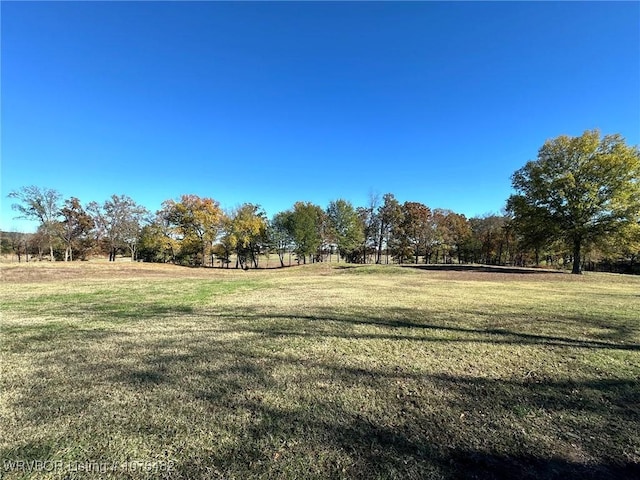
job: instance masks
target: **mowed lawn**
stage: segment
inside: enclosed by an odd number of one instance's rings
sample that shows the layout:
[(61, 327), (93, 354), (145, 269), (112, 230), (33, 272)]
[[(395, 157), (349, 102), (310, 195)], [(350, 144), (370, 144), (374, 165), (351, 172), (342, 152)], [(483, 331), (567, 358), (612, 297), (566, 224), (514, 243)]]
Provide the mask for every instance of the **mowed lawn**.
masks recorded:
[(2, 265), (0, 370), (0, 453), (3, 478), (299, 478), (536, 478), (636, 478), (640, 472), (640, 278), (602, 274), (525, 273), (423, 269), (393, 266), (314, 265), (262, 271), (194, 269), (164, 265), (88, 263)]

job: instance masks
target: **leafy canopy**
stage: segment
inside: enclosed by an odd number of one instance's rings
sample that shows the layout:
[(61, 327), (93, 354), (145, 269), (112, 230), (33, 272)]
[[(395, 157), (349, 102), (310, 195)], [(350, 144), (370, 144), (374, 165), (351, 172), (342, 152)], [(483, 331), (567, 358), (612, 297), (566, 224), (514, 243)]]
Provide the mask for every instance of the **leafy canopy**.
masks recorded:
[(548, 241), (560, 238), (573, 245), (574, 257), (574, 273), (579, 273), (580, 249), (583, 244), (596, 241), (604, 236), (615, 233), (640, 217), (640, 153), (637, 147), (628, 146), (620, 135), (607, 135), (601, 138), (598, 130), (584, 132), (580, 137), (561, 136), (546, 142), (539, 151), (537, 161), (531, 161), (513, 174), (512, 183), (517, 193), (509, 198), (506, 206), (514, 215), (515, 224), (526, 234), (546, 235)]

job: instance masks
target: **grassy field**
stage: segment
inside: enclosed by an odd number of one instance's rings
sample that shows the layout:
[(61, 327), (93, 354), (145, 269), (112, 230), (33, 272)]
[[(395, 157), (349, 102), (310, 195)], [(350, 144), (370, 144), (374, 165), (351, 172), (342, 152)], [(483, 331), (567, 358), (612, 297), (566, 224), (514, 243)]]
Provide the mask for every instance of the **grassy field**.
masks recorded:
[(637, 478), (640, 471), (640, 278), (602, 274), (516, 273), (509, 271), (415, 269), (392, 266), (313, 265), (276, 270), (247, 272), (122, 263), (33, 264), (2, 265), (0, 371), (0, 450), (2, 478), (401, 478)]

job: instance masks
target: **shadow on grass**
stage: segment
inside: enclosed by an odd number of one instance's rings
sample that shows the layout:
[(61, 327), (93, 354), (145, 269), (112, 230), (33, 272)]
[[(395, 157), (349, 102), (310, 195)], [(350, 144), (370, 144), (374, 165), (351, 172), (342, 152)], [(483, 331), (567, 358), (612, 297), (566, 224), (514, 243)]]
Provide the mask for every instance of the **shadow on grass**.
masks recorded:
[[(426, 374), (378, 362), (347, 365), (339, 355), (307, 356), (303, 346), (291, 347), (290, 339), (322, 342), (329, 336), (354, 341), (376, 339), (422, 342), (482, 342), (490, 344), (527, 344), (571, 348), (638, 350), (638, 346), (498, 329), (468, 328), (392, 318), (412, 314), (399, 308), (368, 316), (340, 316), (327, 310), (301, 316), (274, 312), (267, 314), (247, 309), (242, 314), (197, 312), (203, 324), (184, 331), (168, 330), (162, 337), (123, 339), (119, 331), (97, 331), (91, 341), (84, 340), (91, 331), (53, 327), (48, 337), (37, 337), (38, 330), (13, 331), (49, 348), (46, 356), (34, 358), (40, 378), (24, 379), (36, 383), (13, 406), (21, 421), (43, 426), (63, 418), (68, 430), (58, 435), (48, 432), (40, 443), (26, 439), (0, 450), (1, 458), (46, 459), (81, 444), (88, 459), (123, 454), (120, 449), (104, 452), (94, 445), (96, 435), (132, 439), (133, 444), (168, 452), (177, 459), (172, 478), (480, 478), (636, 479), (640, 472), (637, 464), (640, 384), (637, 380), (597, 378), (579, 381), (532, 377), (519, 380), (448, 374), (441, 372)], [(120, 356), (100, 356), (104, 348), (127, 340)], [(137, 403), (124, 412), (114, 398), (131, 395)], [(149, 318), (159, 318), (171, 312), (145, 307)], [(362, 333), (360, 326), (379, 327), (382, 332)], [(223, 431), (227, 441), (215, 443), (220, 436), (205, 433)], [(434, 332), (432, 337), (418, 336), (414, 333)]]
[(194, 310), (193, 306), (179, 304), (175, 305), (157, 304), (145, 302), (125, 302), (121, 303), (113, 303), (88, 305), (82, 306), (79, 310), (83, 313), (93, 313), (101, 319), (106, 319), (120, 321), (143, 320), (154, 318), (178, 315), (192, 314)]
[[(77, 322), (101, 321), (115, 324), (136, 321), (141, 321), (172, 316), (180, 316), (192, 314), (195, 310), (193, 306), (188, 304), (178, 304), (156, 303), (142, 301), (124, 300), (120, 301), (111, 300), (103, 302), (71, 303), (53, 306), (42, 313), (43, 317), (49, 316)], [(16, 333), (23, 329), (43, 332), (48, 331), (52, 332), (59, 325), (69, 325), (68, 321), (62, 323), (52, 322), (45, 324), (10, 327), (4, 327), (12, 333)]]
[(534, 480), (539, 479), (588, 479), (597, 480), (636, 479), (640, 477), (640, 465), (635, 463), (628, 463), (619, 465), (597, 464), (582, 464), (557, 457), (547, 458), (539, 458), (528, 455), (509, 456), (462, 450), (452, 453), (452, 460), (457, 463), (459, 471), (465, 472), (464, 477), (471, 479), (495, 479), (499, 480), (526, 479)]
[(2, 337), (1, 349), (17, 354), (28, 352), (45, 352), (51, 350), (52, 344), (69, 341), (80, 340), (85, 343), (93, 342), (97, 342), (107, 338), (112, 338), (114, 334), (101, 328), (90, 328), (82, 327), (64, 322), (50, 322), (45, 324), (23, 325), (4, 327), (0, 330)]
[[(606, 324), (611, 331), (606, 337), (619, 342), (572, 338), (567, 336), (548, 335), (520, 332), (502, 328), (472, 328), (442, 324), (393, 319), (394, 316), (409, 316), (413, 312), (409, 309), (388, 309), (387, 315), (365, 317), (360, 315), (346, 316), (339, 316), (329, 311), (315, 315), (253, 312), (245, 308), (245, 313), (232, 315), (233, 319), (256, 320), (256, 326), (246, 325), (239, 328), (269, 336), (279, 336), (286, 335), (306, 337), (319, 337), (324, 336), (359, 339), (374, 339), (407, 340), (425, 342), (478, 342), (494, 344), (532, 345), (543, 345), (564, 347), (640, 351), (640, 344), (627, 342), (636, 335), (636, 330), (624, 325), (611, 328), (605, 321), (596, 321), (596, 325), (603, 328)], [(342, 323), (357, 326), (373, 326), (390, 329), (390, 333), (364, 333), (351, 330), (318, 328), (313, 328), (314, 323), (318, 327), (326, 322)], [(312, 329), (301, 329), (299, 324), (291, 324), (287, 329), (278, 324), (262, 326), (258, 320), (286, 320), (306, 322)], [(428, 331), (460, 334), (460, 336), (416, 336), (414, 331), (423, 332)], [(581, 318), (569, 318), (577, 323), (585, 321)], [(218, 316), (216, 313), (207, 316)]]
[[(196, 314), (199, 318), (244, 320), (252, 322), (239, 325), (234, 324), (233, 329), (273, 337), (284, 336), (318, 338), (325, 336), (355, 339), (373, 339), (404, 340), (424, 342), (469, 342), (495, 344), (530, 345), (632, 351), (640, 351), (640, 344), (630, 341), (637, 336), (638, 328), (627, 325), (615, 325), (603, 319), (589, 319), (565, 316), (561, 319), (580, 325), (589, 325), (604, 330), (597, 339), (532, 333), (504, 328), (474, 328), (434, 322), (416, 316), (415, 311), (408, 308), (378, 309), (379, 315), (338, 315), (330, 309), (321, 309), (315, 314), (266, 313), (246, 307), (241, 313), (213, 313), (198, 311), (190, 305), (159, 305), (138, 303), (134, 305), (125, 303), (104, 305), (90, 304), (82, 306), (83, 316), (115, 324), (135, 321), (161, 320), (166, 317)], [(45, 324), (6, 327), (2, 330), (9, 340), (5, 347), (30, 348), (39, 343), (63, 338), (69, 335), (83, 334), (85, 339), (94, 337), (98, 339), (104, 334), (104, 330), (86, 328), (66, 322), (54, 322)], [(382, 333), (366, 333), (352, 329), (332, 328), (331, 323), (358, 326), (373, 326), (382, 329)], [(492, 313), (489, 317), (499, 323), (502, 316), (514, 321), (513, 316)], [(472, 311), (459, 313), (480, 317), (489, 315), (482, 312)], [(17, 335), (21, 339), (13, 343), (11, 337)], [(74, 316), (67, 308), (66, 315)], [(425, 332), (434, 332), (429, 337)]]
[[(511, 478), (564, 478), (615, 479), (636, 478), (640, 465), (616, 458), (615, 450), (625, 450), (624, 440), (613, 438), (622, 418), (628, 427), (640, 419), (632, 407), (640, 390), (638, 381), (511, 381), (450, 375), (417, 375), (395, 370), (347, 368), (339, 364), (252, 354), (235, 345), (237, 352), (244, 360), (238, 365), (198, 373), (209, 379), (208, 387), (191, 393), (198, 399), (210, 403), (213, 410), (226, 409), (246, 412), (251, 419), (230, 447), (197, 462), (180, 463), (180, 471), (185, 478), (197, 478), (204, 466), (215, 467), (223, 476), (250, 475), (259, 478)], [(274, 380), (273, 372), (293, 367), (300, 369), (300, 380), (312, 385), (331, 385), (339, 390), (365, 387), (371, 392), (385, 392), (385, 412), (380, 412), (364, 399), (359, 409), (349, 408), (330, 396), (326, 398), (319, 392), (304, 392), (285, 407), (279, 407), (271, 401), (276, 391), (285, 396), (286, 385)], [(550, 455), (547, 446), (521, 431), (528, 419), (534, 422), (550, 412), (564, 416), (555, 443), (575, 446), (584, 457), (583, 462)], [(434, 411), (433, 400), (417, 392), (434, 390), (450, 393)], [(593, 457), (603, 456), (603, 441), (609, 451), (600, 462), (594, 462)], [(583, 432), (583, 439), (571, 432)], [(226, 348), (216, 354), (229, 354)]]
[(430, 271), (444, 271), (467, 272), (499, 273), (522, 274), (559, 274), (564, 275), (566, 272), (548, 269), (539, 269), (502, 266), (481, 265), (469, 264), (403, 264), (402, 267), (407, 268), (411, 268)]
[[(634, 400), (640, 393), (640, 383), (629, 380), (558, 381), (536, 379), (517, 381), (448, 375), (426, 375), (381, 368), (348, 368), (336, 361), (322, 362), (254, 351), (241, 341), (201, 344), (193, 348), (188, 364), (197, 359), (216, 357), (229, 366), (189, 369), (199, 380), (196, 389), (187, 384), (183, 391), (210, 406), (209, 412), (247, 416), (251, 420), (238, 430), (233, 443), (204, 457), (179, 462), (180, 478), (205, 478), (203, 471), (215, 469), (221, 477), (288, 478), (535, 478), (615, 479), (636, 478), (640, 465), (623, 459), (621, 452), (629, 447), (625, 439), (616, 436), (621, 428), (632, 428), (640, 419)], [(524, 428), (536, 428), (538, 422), (553, 415), (559, 424), (550, 445), (537, 436), (525, 434)], [(310, 390), (291, 389), (288, 383), (277, 380), (277, 372), (294, 368), (297, 372), (295, 382), (306, 384)], [(342, 402), (351, 388), (370, 393), (354, 408)], [(576, 449), (565, 459), (549, 451), (550, 447)], [(183, 355), (173, 360), (164, 354), (161, 361), (173, 365), (186, 361)], [(218, 419), (206, 414), (202, 420), (210, 428)], [(169, 386), (180, 382), (179, 377), (169, 375), (164, 380)], [(375, 406), (381, 394), (384, 405), (383, 412)], [(433, 391), (446, 393), (442, 398), (430, 395)], [(328, 384), (331, 392), (322, 393)], [(569, 458), (582, 455), (581, 460)]]

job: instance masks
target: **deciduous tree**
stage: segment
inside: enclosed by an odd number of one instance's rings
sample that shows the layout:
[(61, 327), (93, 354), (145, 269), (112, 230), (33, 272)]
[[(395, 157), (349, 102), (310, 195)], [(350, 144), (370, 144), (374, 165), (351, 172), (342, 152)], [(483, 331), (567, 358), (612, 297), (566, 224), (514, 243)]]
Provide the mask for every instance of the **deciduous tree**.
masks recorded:
[(298, 256), (298, 259), (302, 258), (304, 264), (306, 262), (306, 257), (317, 253), (322, 243), (322, 232), (324, 216), (324, 212), (321, 207), (309, 202), (295, 202), (290, 219), (289, 229), (295, 245), (295, 250)]
[(238, 265), (243, 269), (248, 268), (248, 261), (252, 263), (254, 268), (258, 268), (258, 260), (261, 248), (266, 242), (267, 225), (266, 216), (260, 206), (248, 203), (246, 203), (235, 209), (230, 216), (230, 228), (227, 234), (231, 236), (230, 243), (234, 246)]
[(289, 264), (290, 262), (290, 250), (293, 243), (290, 226), (292, 221), (292, 212), (288, 209), (287, 211), (276, 213), (269, 224), (269, 237), (271, 246), (275, 249), (280, 261), (281, 267), (285, 266), (284, 261), (284, 257), (287, 252), (289, 252)]
[(427, 250), (427, 255), (430, 263), (431, 255), (435, 252), (435, 264), (441, 260), (445, 263), (452, 262), (454, 257), (458, 258), (458, 263), (466, 262), (465, 250), (472, 236), (472, 231), (468, 220), (464, 215), (445, 209), (435, 209), (432, 213), (433, 233), (429, 248)]
[(109, 261), (115, 261), (116, 255), (119, 248), (129, 248), (132, 256), (131, 261), (135, 260), (136, 247), (141, 230), (149, 214), (148, 210), (126, 195), (112, 195), (110, 199), (106, 201), (101, 205), (96, 202), (92, 202), (87, 206), (87, 210), (92, 213), (97, 231), (97, 240), (106, 242), (109, 253)]
[(58, 220), (62, 196), (57, 190), (46, 188), (42, 188), (35, 186), (27, 186), (9, 193), (8, 197), (18, 200), (19, 203), (12, 204), (12, 208), (21, 214), (17, 218), (39, 221), (39, 227), (48, 240), (50, 253), (50, 260), (55, 261), (53, 244), (56, 233), (56, 227)]
[(212, 248), (216, 241), (221, 227), (222, 211), (218, 202), (210, 198), (202, 198), (196, 195), (182, 195), (180, 201), (167, 200), (162, 204), (170, 223), (176, 227), (183, 235), (182, 242), (187, 242), (199, 247), (199, 253), (201, 257), (201, 266), (205, 265), (207, 257), (207, 250)]
[(383, 203), (378, 208), (377, 212), (379, 232), (378, 239), (376, 263), (381, 263), (382, 250), (384, 245), (387, 254), (387, 259), (386, 263), (388, 263), (388, 251), (391, 238), (391, 234), (398, 226), (402, 220), (403, 215), (401, 205), (392, 193), (388, 193), (383, 196)]
[(601, 239), (597, 244), (608, 264), (609, 263), (626, 263), (628, 272), (633, 273), (640, 258), (640, 222), (638, 223), (631, 223), (622, 228), (615, 234)]
[(518, 242), (520, 250), (526, 252), (533, 252), (534, 262), (537, 267), (540, 263), (540, 256), (543, 249), (559, 236), (560, 232), (558, 231), (559, 225), (553, 219), (551, 214), (548, 209), (527, 202), (523, 196), (513, 196), (508, 200), (507, 207), (507, 211), (513, 216), (511, 223), (518, 235)]
[(431, 211), (426, 205), (418, 202), (405, 202), (402, 206), (402, 220), (398, 225), (394, 231), (396, 255), (401, 263), (410, 256), (414, 257), (416, 263), (418, 263), (420, 253), (426, 251), (427, 242), (430, 240), (432, 234)]
[(343, 256), (348, 262), (355, 262), (359, 251), (365, 239), (363, 224), (352, 204), (344, 199), (338, 199), (329, 203), (327, 210), (328, 225), (335, 239), (339, 254)]
[(25, 256), (27, 263), (29, 260), (29, 236), (31, 235), (17, 232), (3, 232), (2, 239), (2, 253), (10, 253), (15, 254), (19, 263), (21, 262), (23, 254)]
[(525, 166), (515, 172), (512, 178), (512, 184), (517, 193), (509, 198), (508, 205), (517, 221), (523, 224), (531, 224), (540, 221), (549, 226), (549, 238), (560, 237), (572, 247), (573, 255), (572, 273), (581, 273), (581, 255), (583, 246), (605, 236), (613, 234), (631, 223), (636, 222), (640, 214), (640, 152), (637, 147), (628, 146), (620, 135), (607, 135), (601, 138), (598, 130), (584, 132), (580, 137), (561, 136), (547, 141), (539, 150), (537, 160), (528, 162)]
[(470, 219), (469, 224), (471, 229), (472, 239), (471, 245), (473, 261), (486, 264), (501, 264), (503, 255), (506, 250), (506, 234), (505, 226), (508, 220), (506, 217), (495, 214), (489, 214), (482, 217), (475, 217)]
[(79, 199), (75, 197), (71, 197), (65, 201), (63, 206), (60, 210), (60, 215), (62, 219), (58, 225), (57, 232), (65, 246), (64, 261), (73, 260), (73, 254), (74, 248), (87, 236), (94, 226), (94, 219), (84, 209), (81, 204)]

